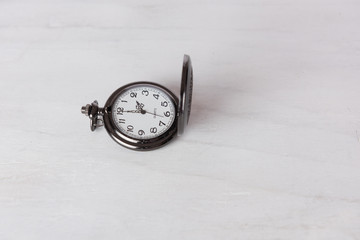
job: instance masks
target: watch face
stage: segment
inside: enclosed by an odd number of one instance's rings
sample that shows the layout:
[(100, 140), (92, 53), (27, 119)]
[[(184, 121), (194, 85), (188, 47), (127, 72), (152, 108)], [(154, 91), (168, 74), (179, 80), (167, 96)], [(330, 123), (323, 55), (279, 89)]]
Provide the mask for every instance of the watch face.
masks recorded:
[(140, 140), (145, 140), (159, 137), (170, 129), (174, 122), (176, 117), (176, 110), (175, 103), (169, 92), (165, 89), (158, 85), (149, 83), (137, 83), (128, 86), (119, 92), (111, 108), (111, 116), (116, 128), (122, 133), (128, 137)]

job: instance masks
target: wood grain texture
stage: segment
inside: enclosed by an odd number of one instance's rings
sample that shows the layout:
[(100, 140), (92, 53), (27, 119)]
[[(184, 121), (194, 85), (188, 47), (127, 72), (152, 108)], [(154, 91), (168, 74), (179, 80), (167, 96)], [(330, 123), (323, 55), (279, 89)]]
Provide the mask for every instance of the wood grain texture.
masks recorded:
[[(285, 1), (281, 0), (169, 1), (70, 1), (0, 1), (0, 8), (0, 223), (0, 239), (157, 239), (302, 239), (360, 239), (360, 106), (360, 56), (360, 3), (349, 0)], [(101, 106), (115, 89), (133, 81), (151, 81), (159, 83), (179, 94), (182, 58), (184, 53), (191, 55), (194, 69), (194, 91), (191, 118), (185, 134), (164, 148), (150, 152), (134, 152), (121, 147), (111, 140), (104, 129), (91, 133), (88, 120), (80, 114), (80, 107), (97, 99)]]

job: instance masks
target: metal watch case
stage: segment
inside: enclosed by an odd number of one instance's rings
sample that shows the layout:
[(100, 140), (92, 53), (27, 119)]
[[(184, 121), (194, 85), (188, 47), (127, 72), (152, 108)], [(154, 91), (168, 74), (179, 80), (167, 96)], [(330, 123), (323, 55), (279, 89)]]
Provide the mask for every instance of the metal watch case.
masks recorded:
[[(129, 149), (143, 151), (156, 149), (165, 145), (177, 135), (183, 134), (190, 117), (192, 97), (193, 85), (193, 71), (190, 58), (188, 55), (184, 55), (182, 71), (180, 94), (180, 100), (167, 88), (159, 84), (151, 82), (136, 82), (128, 84), (116, 90), (108, 99), (104, 107), (102, 108), (98, 107), (98, 103), (96, 100), (92, 103), (82, 107), (81, 112), (90, 117), (90, 127), (93, 132), (97, 127), (105, 125), (105, 128), (112, 139), (121, 145)], [(176, 116), (170, 128), (162, 134), (156, 137), (149, 139), (137, 139), (127, 136), (118, 129), (115, 124), (112, 117), (112, 107), (118, 97), (124, 92), (137, 85), (150, 85), (159, 88), (167, 94), (175, 106), (176, 112)]]

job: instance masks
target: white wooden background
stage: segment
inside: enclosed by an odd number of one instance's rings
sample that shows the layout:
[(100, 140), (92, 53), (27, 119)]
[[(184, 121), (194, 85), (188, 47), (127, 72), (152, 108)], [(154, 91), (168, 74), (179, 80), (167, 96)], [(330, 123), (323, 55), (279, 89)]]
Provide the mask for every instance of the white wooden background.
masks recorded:
[[(223, 239), (324, 239), (329, 240), (360, 239), (360, 2), (352, 0), (255, 0), (109, 1), (24, 1), (1, 0), (0, 7), (0, 240), (65, 239), (152, 239), (156, 240)], [(184, 52), (192, 56), (194, 71), (194, 90), (192, 115), (186, 133), (162, 149), (144, 153), (127, 150), (111, 140), (104, 129), (90, 133), (88, 119), (80, 114), (80, 106), (97, 99), (102, 106), (115, 89), (133, 81), (153, 81), (164, 85), (179, 94), (182, 59)]]

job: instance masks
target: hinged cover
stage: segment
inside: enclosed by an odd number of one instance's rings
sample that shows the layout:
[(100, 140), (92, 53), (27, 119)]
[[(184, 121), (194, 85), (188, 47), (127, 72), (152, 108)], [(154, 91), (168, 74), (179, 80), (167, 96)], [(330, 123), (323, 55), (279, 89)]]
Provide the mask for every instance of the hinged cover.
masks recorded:
[(182, 73), (181, 85), (179, 102), (178, 117), (178, 135), (184, 134), (183, 133), (185, 128), (188, 123), (190, 115), (192, 98), (193, 86), (193, 70), (192, 68), (190, 56), (184, 54)]

